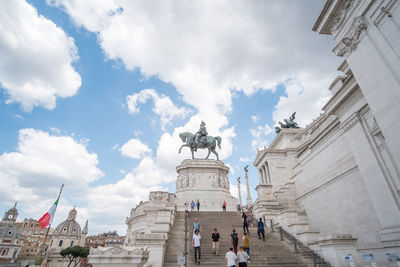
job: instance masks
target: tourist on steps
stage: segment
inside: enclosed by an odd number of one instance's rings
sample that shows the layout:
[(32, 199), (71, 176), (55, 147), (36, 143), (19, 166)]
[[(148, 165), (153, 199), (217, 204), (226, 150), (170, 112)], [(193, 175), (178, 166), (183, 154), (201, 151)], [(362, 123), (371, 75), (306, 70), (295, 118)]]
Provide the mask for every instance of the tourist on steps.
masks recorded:
[(200, 202), (201, 201), (197, 200), (196, 205), (197, 207), (197, 211), (199, 211), (200, 207)]
[(212, 244), (213, 252), (214, 256), (219, 256), (219, 245), (220, 237), (219, 233), (218, 233), (216, 228), (215, 228), (213, 233), (212, 234)]
[(246, 229), (248, 234), (249, 233), (248, 224), (248, 217), (244, 211), (242, 215), (243, 221), (243, 229), (244, 233), (246, 233)]
[[(192, 240), (192, 245), (194, 248), (195, 265), (196, 264), (200, 264), (201, 253), (200, 244), (201, 237), (199, 233), (199, 230), (196, 230)], [(197, 253), (198, 255), (198, 260), (197, 257)]]
[(196, 203), (192, 200), (190, 204), (191, 208), (191, 211), (194, 211), (195, 204)]
[(248, 261), (246, 262), (250, 262), (250, 245), (249, 238), (247, 234), (248, 233), (244, 233), (242, 240), (243, 247), (245, 251), (248, 255)]
[(264, 242), (265, 240), (264, 227), (264, 223), (262, 222), (262, 218), (260, 218), (258, 224), (258, 229), (257, 233), (260, 240), (261, 238), (260, 234), (262, 234), (263, 240)]
[(184, 204), (185, 213), (187, 213), (188, 214), (188, 218), (190, 214), (189, 213), (188, 207), (188, 203), (186, 201)]
[(202, 229), (201, 230), (201, 226), (200, 223), (197, 218), (195, 218), (192, 226), (193, 234), (195, 234), (195, 232), (197, 229), (200, 233)]
[(226, 212), (226, 205), (227, 205), (225, 201), (224, 201), (222, 205), (223, 211), (224, 212)]
[(248, 254), (245, 252), (243, 247), (241, 246), (237, 256), (238, 261), (239, 265), (239, 267), (247, 267), (247, 262), (250, 262), (250, 258)]
[(237, 258), (236, 254), (233, 252), (233, 248), (230, 248), (228, 252), (227, 252), (225, 257), (226, 263), (226, 267), (236, 267), (236, 262), (235, 262)]
[(232, 232), (231, 237), (231, 241), (235, 255), (237, 255), (237, 249), (239, 238), (238, 234), (237, 234), (235, 229), (233, 229)]

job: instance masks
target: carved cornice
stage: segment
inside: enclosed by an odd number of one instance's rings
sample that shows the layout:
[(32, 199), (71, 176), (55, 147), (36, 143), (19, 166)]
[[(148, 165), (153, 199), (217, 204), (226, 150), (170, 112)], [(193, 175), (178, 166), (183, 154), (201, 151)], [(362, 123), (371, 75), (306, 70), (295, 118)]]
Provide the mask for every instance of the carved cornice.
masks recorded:
[(348, 17), (349, 12), (353, 6), (355, 1), (353, 0), (347, 0), (343, 2), (338, 11), (335, 15), (332, 20), (332, 23), (330, 29), (331, 33), (335, 33), (343, 24), (346, 19), (347, 15)]
[(355, 124), (360, 122), (360, 120), (358, 116), (358, 113), (355, 113), (352, 115), (343, 122), (340, 127), (342, 129), (345, 131), (346, 131), (353, 127)]
[(92, 248), (90, 251), (90, 257), (96, 256), (98, 255), (103, 257), (110, 256), (128, 256), (128, 255), (133, 257), (137, 256), (146, 257), (146, 259), (149, 255), (149, 251), (146, 247), (145, 249), (131, 246), (122, 246), (116, 245), (118, 246), (108, 247), (104, 247)]
[(365, 21), (364, 17), (360, 16), (359, 16), (354, 19), (349, 31), (347, 35), (334, 47), (333, 51), (336, 55), (341, 57), (346, 56), (356, 50), (357, 47), (360, 42), (360, 38), (363, 31), (367, 30), (367, 24)]

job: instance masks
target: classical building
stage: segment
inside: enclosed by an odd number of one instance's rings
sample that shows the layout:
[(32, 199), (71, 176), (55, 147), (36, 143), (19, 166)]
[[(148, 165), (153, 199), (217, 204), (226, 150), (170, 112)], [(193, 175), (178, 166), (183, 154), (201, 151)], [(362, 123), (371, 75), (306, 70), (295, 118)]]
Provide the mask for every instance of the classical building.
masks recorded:
[(369, 265), (364, 260), (366, 256), (372, 254), (374, 262), (381, 266), (390, 266), (389, 257), (396, 258), (400, 248), (400, 125), (397, 120), (400, 109), (400, 1), (385, 0), (381, 1), (361, 0), (328, 0), (314, 26), (313, 30), (321, 34), (331, 34), (337, 43), (332, 52), (344, 59), (338, 70), (343, 73), (333, 81), (329, 89), (332, 93), (332, 97), (323, 108), (323, 113), (304, 129), (282, 129), (269, 147), (258, 151), (254, 164), (258, 168), (259, 180), (255, 210), (258, 216), (265, 215), (301, 241), (319, 253), (334, 266), (349, 266), (343, 259), (343, 255), (352, 254), (353, 262), (357, 265)]
[(82, 231), (79, 224), (76, 220), (77, 212), (74, 207), (69, 213), (67, 219), (58, 225), (55, 229), (53, 235), (52, 233), (50, 244), (48, 248), (47, 255), (48, 255), (47, 260), (46, 267), (66, 267), (68, 264), (68, 260), (62, 257), (59, 253), (66, 248), (78, 245), (84, 247), (85, 245), (85, 241), (88, 231), (88, 223), (86, 220), (86, 224)]
[[(28, 263), (33, 265), (38, 258), (41, 254), (43, 248), (43, 244), (44, 244), (46, 240), (47, 245), (49, 242), (49, 238), (45, 240), (47, 229), (41, 229), (40, 224), (37, 220), (31, 218), (29, 219), (24, 219), (24, 221), (16, 223), (18, 228), (19, 228), (20, 236), (23, 242), (22, 248), (18, 256), (18, 261), (24, 265)], [(54, 229), (50, 229), (49, 236), (52, 234)]]
[(22, 239), (21, 241), (19, 230), (16, 224), (16, 221), (18, 216), (18, 212), (16, 208), (17, 202), (13, 207), (7, 211), (6, 211), (0, 224), (0, 264), (4, 263), (8, 263), (12, 264), (15, 263), (22, 246)]
[(117, 232), (115, 231), (109, 231), (109, 232), (91, 236), (88, 236), (85, 241), (85, 246), (91, 248), (96, 248), (100, 246), (105, 247), (110, 247), (116, 245), (123, 245), (125, 240), (125, 236), (119, 236)]

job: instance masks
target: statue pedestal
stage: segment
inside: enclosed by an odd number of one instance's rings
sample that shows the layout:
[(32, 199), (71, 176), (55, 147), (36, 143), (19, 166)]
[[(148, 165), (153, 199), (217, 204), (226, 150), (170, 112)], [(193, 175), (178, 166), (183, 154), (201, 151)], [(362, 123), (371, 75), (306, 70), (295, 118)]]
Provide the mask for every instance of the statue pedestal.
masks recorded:
[(178, 175), (176, 183), (176, 203), (178, 211), (183, 211), (185, 202), (189, 202), (189, 211), (190, 209), (190, 202), (200, 200), (200, 211), (222, 211), (222, 205), (224, 201), (227, 203), (227, 211), (236, 211), (236, 207), (238, 200), (231, 195), (229, 191), (230, 186), (227, 174), (229, 173), (229, 167), (225, 165), (222, 161), (205, 159), (193, 159), (189, 160), (185, 160), (179, 165), (176, 168)]

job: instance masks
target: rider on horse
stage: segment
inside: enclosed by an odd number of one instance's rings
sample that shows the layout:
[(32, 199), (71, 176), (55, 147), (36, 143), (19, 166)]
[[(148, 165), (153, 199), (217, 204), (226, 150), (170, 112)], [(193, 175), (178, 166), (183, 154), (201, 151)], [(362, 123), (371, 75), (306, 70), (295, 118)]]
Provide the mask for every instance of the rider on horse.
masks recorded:
[(199, 140), (200, 142), (201, 137), (209, 135), (208, 134), (208, 133), (206, 129), (204, 121), (202, 121), (200, 125), (200, 129), (196, 132), (195, 137), (195, 144), (194, 151), (197, 151), (198, 146), (200, 145)]

